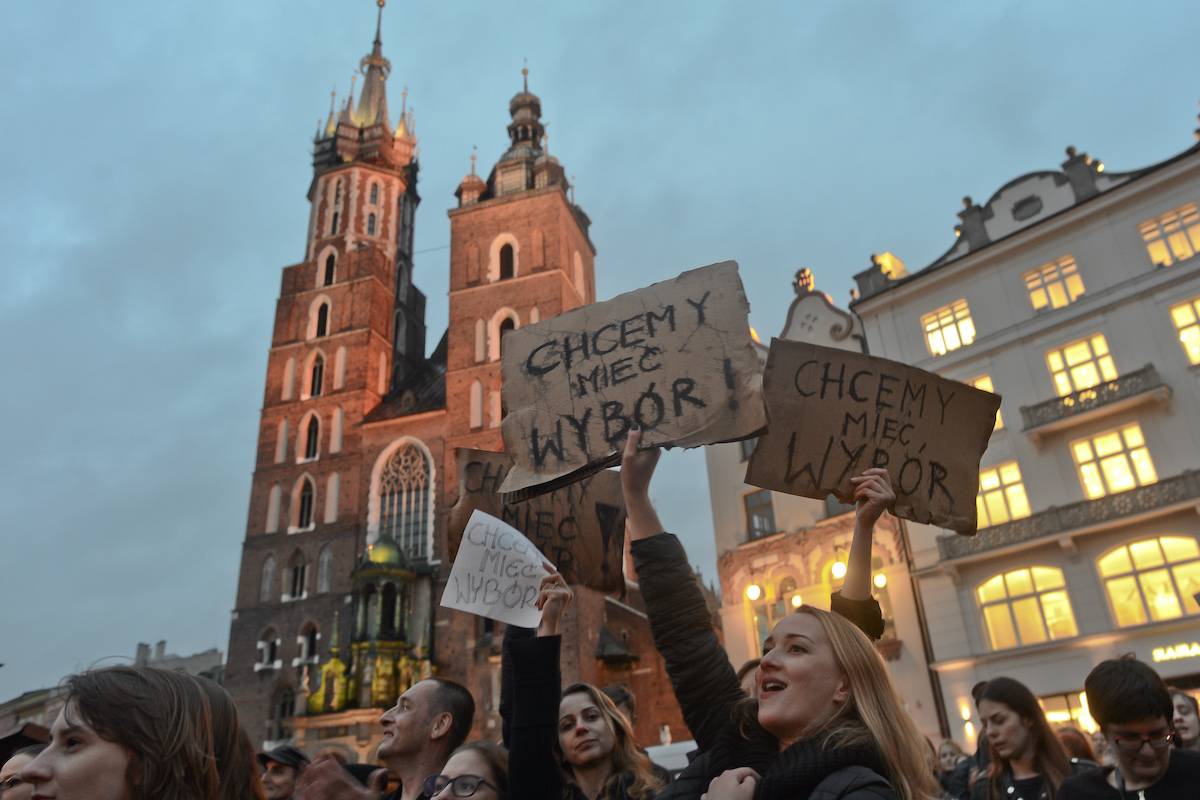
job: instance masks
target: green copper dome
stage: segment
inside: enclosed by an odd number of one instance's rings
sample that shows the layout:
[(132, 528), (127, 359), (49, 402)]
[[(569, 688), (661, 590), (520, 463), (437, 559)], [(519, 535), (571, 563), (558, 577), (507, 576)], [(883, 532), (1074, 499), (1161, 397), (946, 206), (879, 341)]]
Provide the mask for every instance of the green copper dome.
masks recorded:
[(398, 566), (403, 565), (404, 561), (400, 548), (390, 536), (384, 536), (368, 547), (367, 558), (369, 562), (381, 565), (393, 565)]

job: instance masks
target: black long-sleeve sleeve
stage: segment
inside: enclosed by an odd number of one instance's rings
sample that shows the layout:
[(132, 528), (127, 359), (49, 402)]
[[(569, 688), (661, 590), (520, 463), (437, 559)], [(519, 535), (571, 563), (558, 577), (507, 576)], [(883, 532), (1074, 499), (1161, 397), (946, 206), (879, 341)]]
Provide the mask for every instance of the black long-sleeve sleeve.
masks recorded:
[(511, 689), (509, 706), (505, 707), (502, 693), (503, 728), (509, 753), (509, 797), (533, 800), (561, 800), (563, 792), (563, 777), (555, 756), (555, 749), (561, 692), (560, 652), (561, 636), (506, 636), (502, 656), (502, 684), (506, 678)]
[(513, 625), (506, 625), (502, 642), (501, 675), (501, 692), (499, 709), (502, 725), (502, 741), (506, 749), (510, 746), (510, 733), (513, 710), (514, 679), (512, 658), (508, 654), (509, 645), (512, 641), (536, 637), (536, 631), (531, 628), (525, 628)]
[(733, 668), (713, 629), (707, 604), (689, 565), (683, 547), (673, 534), (664, 533), (633, 542), (631, 547), (641, 592), (646, 605), (656, 648), (662, 655), (685, 720), (701, 752), (711, 746), (722, 729), (730, 723), (733, 704), (745, 698)]

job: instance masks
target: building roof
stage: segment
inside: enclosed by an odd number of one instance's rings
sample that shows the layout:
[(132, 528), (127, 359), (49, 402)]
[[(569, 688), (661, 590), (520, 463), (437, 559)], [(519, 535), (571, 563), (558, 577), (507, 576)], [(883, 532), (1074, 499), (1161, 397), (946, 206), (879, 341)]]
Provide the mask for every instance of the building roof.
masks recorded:
[(940, 256), (924, 268), (909, 274), (873, 256), (871, 268), (855, 275), (859, 297), (850, 303), (852, 308), (891, 290), (1052, 219), (1121, 186), (1132, 183), (1200, 152), (1199, 143), (1165, 160), (1133, 171), (1118, 173), (1108, 172), (1102, 162), (1069, 146), (1061, 170), (1045, 170), (1026, 173), (1004, 184), (982, 205), (975, 204), (970, 197), (963, 197), (964, 209), (957, 214), (961, 222), (955, 229), (956, 241)]
[(366, 415), (363, 420), (364, 424), (376, 423), (415, 414), (444, 409), (446, 405), (446, 390), (445, 383), (448, 329), (443, 335), (430, 357), (422, 362), (404, 381), (401, 385), (387, 395), (378, 406)]

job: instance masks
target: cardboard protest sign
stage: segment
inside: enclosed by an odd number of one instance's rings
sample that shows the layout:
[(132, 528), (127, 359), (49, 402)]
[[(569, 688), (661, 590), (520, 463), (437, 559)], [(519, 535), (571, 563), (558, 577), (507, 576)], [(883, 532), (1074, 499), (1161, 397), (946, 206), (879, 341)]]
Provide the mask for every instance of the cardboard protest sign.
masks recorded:
[(619, 449), (631, 426), (641, 426), (645, 445), (692, 447), (745, 438), (762, 428), (766, 420), (762, 399), (760, 365), (749, 334), (748, 305), (735, 262), (728, 261), (685, 272), (675, 278), (509, 332), (502, 347), (503, 396), (508, 412), (501, 424), (505, 448), (515, 461), (501, 488), (523, 498), (552, 489), (619, 462)]
[(551, 561), (570, 584), (581, 584), (603, 591), (624, 589), (623, 557), (624, 551), (625, 513), (619, 475), (611, 470), (602, 470), (577, 482), (520, 503), (507, 503), (498, 491), (512, 464), (506, 454), (461, 448), (456, 451), (459, 487), (458, 502), (449, 510), (448, 549), (452, 557), (469, 519), (475, 511), (483, 511), (520, 530)]
[(443, 607), (459, 610), (522, 627), (538, 627), (542, 613), (535, 607), (540, 583), (545, 574), (542, 564), (547, 561), (534, 545), (518, 530), (496, 518), (477, 510), (471, 516), (464, 530), (441, 601)]
[(760, 438), (749, 463), (746, 482), (760, 487), (820, 499), (833, 492), (842, 502), (852, 502), (853, 486), (849, 479), (872, 467), (887, 467), (897, 496), (894, 515), (971, 534), (975, 532), (979, 465), (993, 428), (1000, 397), (894, 361), (812, 344), (774, 339), (764, 374), (764, 390), (770, 422), (768, 433)]

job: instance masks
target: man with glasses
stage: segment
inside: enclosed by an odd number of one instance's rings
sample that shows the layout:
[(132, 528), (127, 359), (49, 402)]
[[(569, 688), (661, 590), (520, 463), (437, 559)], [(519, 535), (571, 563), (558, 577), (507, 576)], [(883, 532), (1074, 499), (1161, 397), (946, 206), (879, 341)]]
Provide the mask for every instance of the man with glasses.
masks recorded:
[(1085, 686), (1090, 713), (1098, 723), (1116, 761), (1116, 766), (1095, 768), (1071, 777), (1062, 784), (1057, 800), (1171, 800), (1200, 796), (1200, 753), (1180, 751), (1172, 747), (1174, 732), (1172, 728), (1173, 704), (1166, 685), (1150, 666), (1131, 657), (1103, 661), (1086, 677)]

